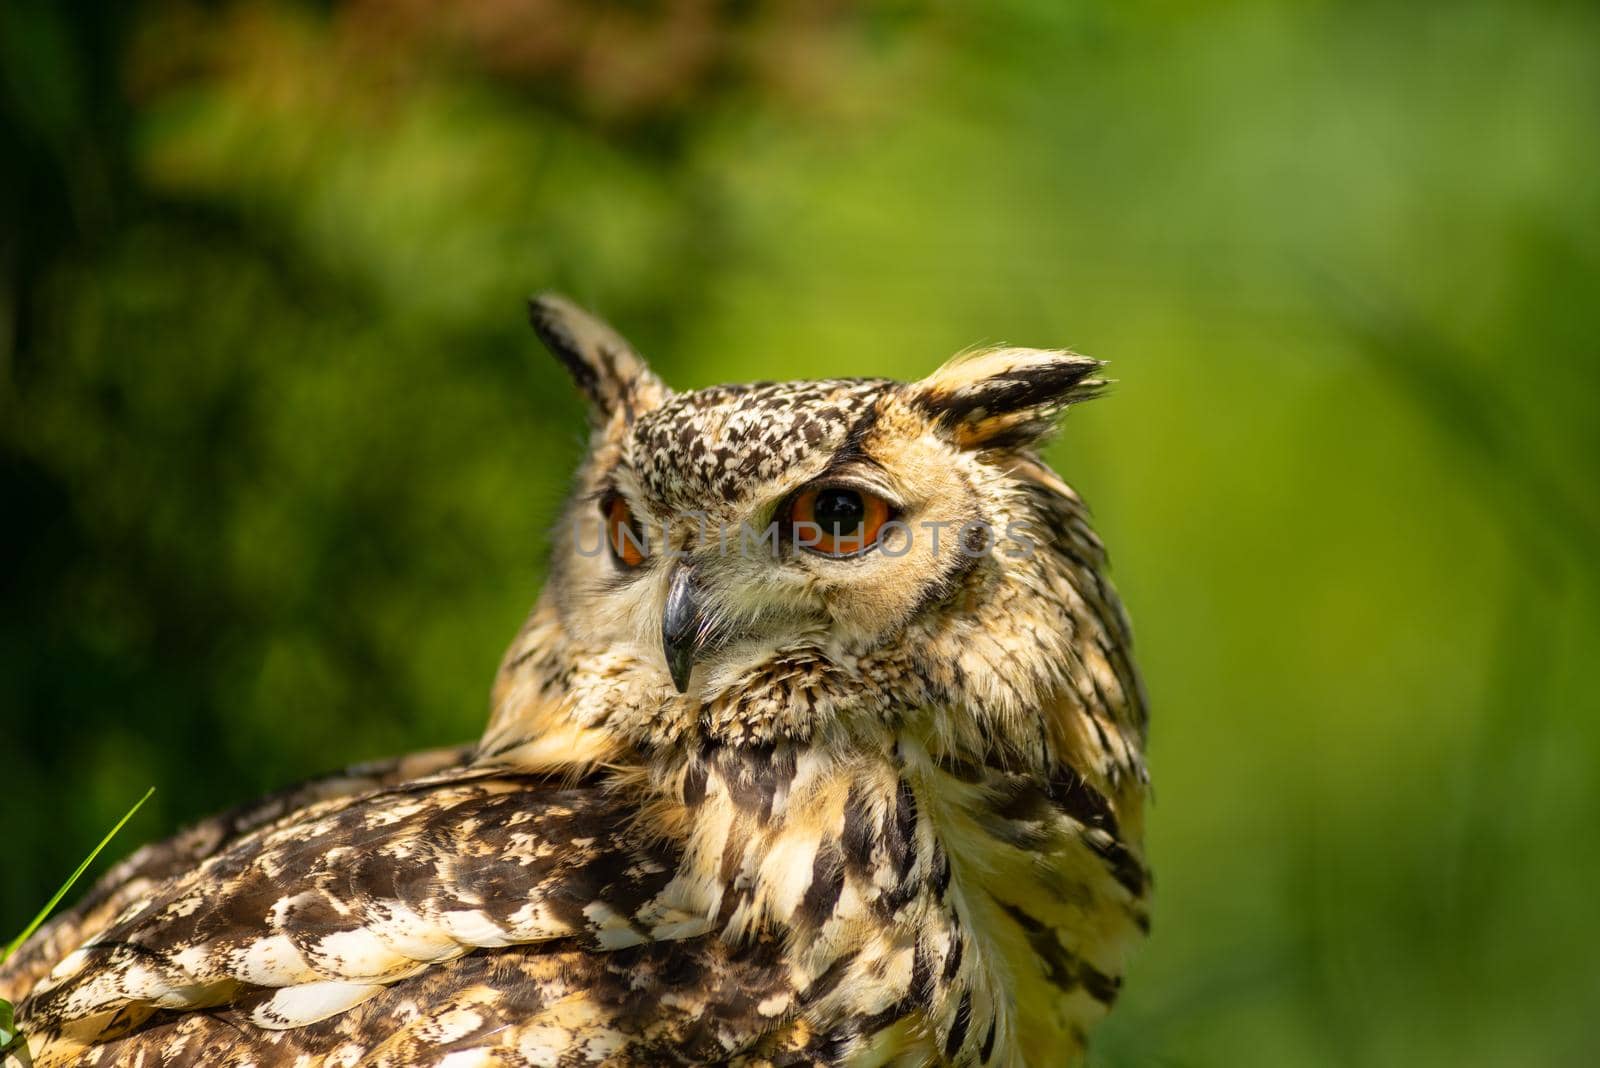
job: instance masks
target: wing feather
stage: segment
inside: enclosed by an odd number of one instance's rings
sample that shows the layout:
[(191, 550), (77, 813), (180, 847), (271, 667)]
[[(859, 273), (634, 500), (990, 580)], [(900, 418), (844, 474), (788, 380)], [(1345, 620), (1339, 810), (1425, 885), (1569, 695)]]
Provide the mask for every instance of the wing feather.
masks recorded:
[(298, 784), (205, 820), (174, 837), (142, 848), (110, 869), (74, 907), (58, 913), (0, 967), (0, 996), (15, 1002), (67, 954), (114, 921), (124, 910), (144, 899), (160, 885), (189, 870), (247, 834), (316, 803), (352, 796), (437, 773), (444, 768), (465, 764), (474, 748), (462, 745), (360, 764)]
[(227, 1006), (243, 1009), (258, 1028), (296, 1028), (349, 1010), (428, 967), (483, 949), (568, 939), (592, 949), (646, 941), (650, 936), (632, 917), (669, 879), (673, 860), (653, 837), (620, 834), (631, 815), (594, 784), (564, 787), (540, 776), (520, 776), (482, 770), (454, 770), (427, 780), (317, 804), (240, 837), (191, 870), (127, 906), (121, 917), (63, 960), (18, 1009), (26, 1033), (75, 1048), (138, 1028), (162, 1011)]

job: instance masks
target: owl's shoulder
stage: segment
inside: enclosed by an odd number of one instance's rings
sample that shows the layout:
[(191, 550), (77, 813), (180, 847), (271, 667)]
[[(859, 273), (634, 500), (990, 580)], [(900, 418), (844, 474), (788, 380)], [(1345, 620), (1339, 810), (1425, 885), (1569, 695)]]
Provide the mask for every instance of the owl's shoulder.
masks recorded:
[[(623, 947), (642, 940), (632, 915), (671, 876), (670, 848), (651, 837), (623, 833), (637, 813), (598, 783), (457, 766), (423, 777), (328, 797), (312, 789), (306, 806), (273, 816), (277, 802), (266, 803), (256, 827), (215, 843), (203, 859), (163, 878), (193, 843), (152, 851), (121, 884), (104, 890), (96, 915), (120, 903), (116, 916), (60, 962), (19, 1007), (19, 1021), (45, 1063), (65, 1063), (53, 1054), (119, 1038), (151, 1047), (204, 1026), (179, 1013), (202, 1008), (220, 1020), (237, 1019), (255, 1043), (292, 1045), (301, 1039), (283, 1037), (385, 995), (391, 1019), (406, 981), (425, 976), (428, 996), (435, 999), (477, 981), (458, 961), (477, 950), (561, 940), (578, 952)], [(494, 954), (495, 983), (510, 989), (543, 990), (538, 954)]]
[(464, 764), (474, 749), (468, 745), (435, 749), (357, 764), (283, 788), (193, 824), (172, 837), (146, 845), (113, 866), (71, 907), (60, 911), (0, 967), (0, 996), (17, 1002), (69, 952), (106, 928), (125, 910), (254, 831), (297, 814), (314, 805), (356, 796), (437, 773), (444, 769)]

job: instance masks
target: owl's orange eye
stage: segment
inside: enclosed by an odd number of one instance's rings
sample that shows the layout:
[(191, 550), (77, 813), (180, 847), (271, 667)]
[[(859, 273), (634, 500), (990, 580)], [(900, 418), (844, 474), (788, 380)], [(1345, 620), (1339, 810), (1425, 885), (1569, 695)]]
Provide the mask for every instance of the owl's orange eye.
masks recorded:
[(605, 523), (607, 540), (614, 559), (623, 566), (633, 568), (639, 566), (646, 557), (645, 540), (633, 518), (631, 510), (625, 500), (619, 496), (610, 496), (601, 504)]
[(797, 545), (825, 556), (841, 558), (859, 555), (876, 544), (890, 515), (890, 505), (880, 497), (855, 488), (839, 486), (823, 486), (801, 490), (791, 501), (788, 513)]

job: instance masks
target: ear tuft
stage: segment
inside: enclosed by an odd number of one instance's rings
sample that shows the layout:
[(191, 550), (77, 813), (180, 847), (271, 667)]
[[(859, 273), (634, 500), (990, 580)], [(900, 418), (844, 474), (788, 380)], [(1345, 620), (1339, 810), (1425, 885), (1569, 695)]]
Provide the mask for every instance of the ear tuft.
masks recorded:
[(911, 403), (934, 420), (962, 447), (980, 448), (1017, 447), (1037, 441), (1053, 429), (1058, 415), (1069, 405), (1096, 397), (1108, 383), (1094, 376), (1104, 362), (1063, 350), (1000, 348), (956, 357), (926, 378), (907, 387)]
[(607, 324), (559, 294), (543, 293), (528, 299), (530, 323), (543, 344), (563, 365), (589, 401), (592, 421), (603, 425), (620, 411), (630, 424), (636, 411), (657, 406), (668, 391), (630, 344)]

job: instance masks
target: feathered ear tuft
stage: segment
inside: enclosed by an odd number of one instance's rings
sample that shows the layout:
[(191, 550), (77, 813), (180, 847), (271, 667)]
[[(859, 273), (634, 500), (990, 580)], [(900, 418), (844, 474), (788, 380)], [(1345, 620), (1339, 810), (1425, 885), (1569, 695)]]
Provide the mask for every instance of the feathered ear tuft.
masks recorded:
[(910, 402), (939, 425), (959, 446), (973, 448), (1019, 447), (1037, 441), (1054, 429), (1056, 418), (1067, 406), (1099, 396), (1107, 383), (1094, 375), (1104, 362), (1062, 350), (1000, 348), (957, 357), (924, 379), (906, 386)]
[(668, 391), (628, 342), (610, 326), (561, 295), (546, 292), (528, 299), (530, 323), (543, 344), (563, 364), (589, 402), (592, 421), (601, 426), (619, 412), (631, 423), (635, 412), (657, 406)]

